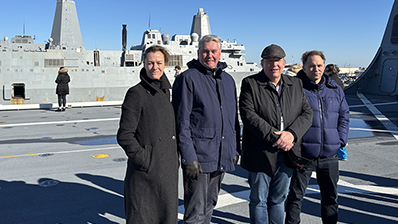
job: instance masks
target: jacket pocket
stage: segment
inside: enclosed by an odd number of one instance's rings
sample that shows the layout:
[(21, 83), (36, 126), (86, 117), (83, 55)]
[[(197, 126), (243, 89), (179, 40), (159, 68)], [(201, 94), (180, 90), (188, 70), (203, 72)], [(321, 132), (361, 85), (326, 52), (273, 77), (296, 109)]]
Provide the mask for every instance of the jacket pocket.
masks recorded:
[(151, 163), (152, 154), (153, 150), (152, 146), (148, 145), (145, 145), (140, 152), (136, 154), (134, 160), (133, 158), (134, 163), (134, 167), (135, 166), (137, 170), (147, 172)]
[(214, 128), (197, 128), (192, 130), (192, 135), (194, 138), (198, 138), (213, 139), (215, 137), (216, 133)]
[(198, 159), (200, 162), (217, 160), (218, 158), (217, 138), (216, 137), (216, 129), (212, 128), (200, 128), (192, 130), (192, 134), (193, 142), (196, 152)]

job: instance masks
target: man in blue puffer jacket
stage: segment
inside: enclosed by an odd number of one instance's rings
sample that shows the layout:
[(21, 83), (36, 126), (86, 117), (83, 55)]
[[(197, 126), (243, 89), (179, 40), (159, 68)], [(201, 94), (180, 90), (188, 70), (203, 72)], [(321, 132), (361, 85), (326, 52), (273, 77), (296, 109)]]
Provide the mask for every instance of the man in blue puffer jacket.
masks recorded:
[(337, 184), (339, 177), (338, 159), (336, 155), (339, 149), (347, 144), (349, 127), (349, 108), (344, 93), (337, 83), (329, 78), (324, 72), (325, 66), (325, 57), (322, 51), (313, 50), (305, 52), (302, 56), (303, 68), (296, 76), (302, 80), (305, 94), (309, 103), (313, 110), (313, 121), (311, 126), (302, 139), (302, 156), (313, 160), (306, 170), (295, 169), (291, 182), (289, 195), (287, 199), (286, 216), (285, 224), (300, 223), (300, 219), (301, 203), (313, 171), (316, 171), (317, 177), (317, 181), (319, 185), (321, 194), (321, 214), (323, 223), (337, 223), (338, 214), (337, 191)]

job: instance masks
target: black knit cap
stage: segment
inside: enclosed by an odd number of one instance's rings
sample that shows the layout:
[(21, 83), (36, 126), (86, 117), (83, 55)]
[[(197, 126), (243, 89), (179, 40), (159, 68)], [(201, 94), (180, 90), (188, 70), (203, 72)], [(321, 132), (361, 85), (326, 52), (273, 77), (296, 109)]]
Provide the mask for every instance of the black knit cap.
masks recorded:
[(280, 58), (284, 58), (286, 55), (284, 51), (280, 46), (273, 44), (272, 44), (268, 46), (262, 51), (261, 57), (264, 59), (267, 59), (275, 57)]

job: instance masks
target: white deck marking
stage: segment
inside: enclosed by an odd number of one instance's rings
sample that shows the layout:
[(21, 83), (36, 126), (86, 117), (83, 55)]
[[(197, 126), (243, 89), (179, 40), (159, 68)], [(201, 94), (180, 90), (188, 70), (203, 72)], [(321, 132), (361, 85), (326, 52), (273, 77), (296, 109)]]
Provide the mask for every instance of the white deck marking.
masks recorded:
[(74, 153), (78, 153), (92, 151), (108, 150), (111, 149), (120, 149), (119, 145), (114, 147), (98, 148), (87, 149), (77, 150), (65, 151), (53, 152), (35, 153), (30, 154), (14, 155), (4, 156), (0, 156), (0, 159), (7, 158), (14, 158), (30, 156), (37, 156), (48, 153), (51, 154), (63, 154)]
[(377, 129), (373, 129), (357, 128), (351, 128), (351, 127), (348, 129), (353, 130), (362, 131), (377, 132), (383, 132), (394, 133), (398, 134), (398, 131), (385, 130)]
[(378, 110), (362, 93), (357, 93), (358, 98), (362, 101), (369, 110), (369, 111), (373, 113), (373, 114), (384, 126), (398, 141), (398, 134), (395, 133), (398, 132), (398, 127), (393, 123)]
[(97, 119), (79, 120), (60, 121), (46, 122), (42, 122), (24, 123), (6, 124), (4, 124), (0, 125), (0, 129), (2, 127), (9, 127), (24, 126), (43, 125), (58, 124), (77, 123), (96, 122), (111, 121), (120, 120), (120, 118), (104, 118), (102, 119)]
[[(338, 188), (337, 190), (339, 194), (349, 195), (354, 193), (365, 194), (379, 194), (394, 195), (398, 195), (398, 187), (373, 186), (369, 185), (355, 185), (345, 181), (339, 180), (338, 184)], [(240, 203), (245, 202), (249, 203), (249, 196), (250, 190), (246, 190), (238, 192), (224, 194), (219, 196), (216, 208), (220, 208)], [(318, 184), (314, 185), (309, 185), (306, 191), (306, 195), (316, 194), (320, 193)], [(180, 205), (178, 209), (179, 213), (178, 215), (179, 221), (183, 219), (184, 210), (184, 206)], [(306, 197), (307, 200), (315, 200), (317, 204), (321, 202), (317, 199), (314, 199), (310, 197)], [(376, 216), (381, 217), (388, 219), (392, 218), (389, 216), (381, 215)], [(311, 176), (316, 179), (316, 173), (314, 171)], [(368, 214), (362, 211), (360, 212)]]
[[(391, 102), (387, 103), (382, 103), (372, 104), (375, 106), (380, 106), (389, 105), (398, 104), (398, 102)], [(367, 105), (350, 105), (349, 108), (366, 107), (365, 106)]]

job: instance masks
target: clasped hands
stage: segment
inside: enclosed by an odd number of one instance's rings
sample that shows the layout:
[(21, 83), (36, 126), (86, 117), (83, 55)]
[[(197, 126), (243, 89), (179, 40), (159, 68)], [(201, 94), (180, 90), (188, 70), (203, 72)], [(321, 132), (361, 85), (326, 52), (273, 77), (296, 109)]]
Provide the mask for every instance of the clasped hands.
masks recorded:
[(277, 132), (273, 132), (277, 135), (279, 135), (279, 138), (272, 146), (282, 150), (285, 151), (289, 151), (294, 145), (293, 140), (294, 142), (294, 137), (292, 133), (288, 131), (279, 131)]

